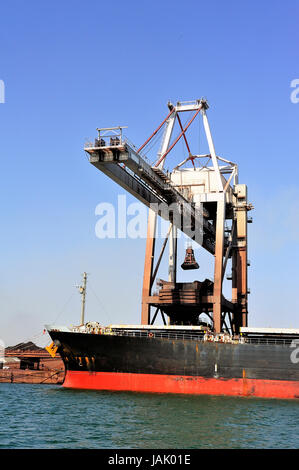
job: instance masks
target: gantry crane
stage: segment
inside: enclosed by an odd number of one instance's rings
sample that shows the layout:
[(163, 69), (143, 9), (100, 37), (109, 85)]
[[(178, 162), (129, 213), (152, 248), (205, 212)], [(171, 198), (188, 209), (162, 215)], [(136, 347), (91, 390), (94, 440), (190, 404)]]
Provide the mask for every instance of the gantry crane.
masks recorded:
[[(170, 324), (198, 324), (200, 313), (209, 315), (215, 333), (220, 333), (226, 329), (237, 336), (240, 326), (247, 326), (248, 307), (247, 268), (247, 223), (251, 221), (247, 214), (253, 207), (247, 201), (247, 185), (238, 183), (238, 168), (236, 164), (216, 155), (213, 141), (206, 112), (209, 106), (205, 99), (186, 102), (168, 103), (168, 114), (143, 145), (136, 149), (123, 135), (123, 127), (105, 128), (97, 129), (98, 135), (94, 143), (87, 144), (84, 149), (89, 155), (89, 162), (146, 205), (149, 209), (142, 295), (141, 324), (153, 324), (159, 311), (166, 325), (165, 313)], [(177, 283), (177, 230), (180, 230), (214, 256), (214, 281), (186, 283)], [(201, 116), (209, 150), (207, 155), (195, 155), (191, 153), (187, 137), (187, 130), (197, 116)], [(181, 138), (183, 138), (189, 155), (171, 171), (165, 172), (164, 167), (166, 158)], [(162, 140), (156, 163), (152, 166), (141, 153), (160, 130), (164, 129)], [(155, 265), (155, 244), (157, 219), (158, 215), (169, 222), (169, 228)], [(169, 271), (168, 281), (158, 281), (159, 293), (153, 295), (153, 287), (162, 258), (169, 240)], [(229, 257), (232, 261), (232, 272), (230, 278), (232, 282), (232, 297), (229, 301), (223, 296), (222, 289), (224, 277)], [(190, 247), (186, 257), (185, 267), (198, 268), (193, 260), (193, 251)], [(192, 117), (187, 124), (182, 125), (181, 114), (191, 111)], [(180, 130), (179, 135), (171, 142), (174, 126), (177, 121)], [(204, 165), (199, 164), (204, 159), (208, 159), (208, 163)], [(155, 307), (155, 314), (151, 314), (151, 307)], [(193, 163), (191, 167), (184, 166), (189, 162)]]

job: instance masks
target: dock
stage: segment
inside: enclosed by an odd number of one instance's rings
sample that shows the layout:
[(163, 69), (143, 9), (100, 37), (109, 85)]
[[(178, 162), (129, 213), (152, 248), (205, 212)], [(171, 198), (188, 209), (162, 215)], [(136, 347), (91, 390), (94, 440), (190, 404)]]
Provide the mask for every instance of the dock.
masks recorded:
[(53, 358), (46, 349), (37, 346), (31, 342), (21, 343), (11, 347), (6, 347), (3, 358), (0, 358), (0, 383), (17, 383), (40, 384), (62, 384), (64, 380), (65, 370), (63, 362), (60, 357)]

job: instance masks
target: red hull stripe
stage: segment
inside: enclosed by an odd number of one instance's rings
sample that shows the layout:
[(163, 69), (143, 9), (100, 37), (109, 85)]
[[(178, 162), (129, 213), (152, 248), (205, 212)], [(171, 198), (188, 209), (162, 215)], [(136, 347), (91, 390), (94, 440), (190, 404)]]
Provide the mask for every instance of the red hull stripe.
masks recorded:
[(287, 399), (292, 398), (299, 398), (299, 381), (286, 381), (272, 380), (250, 379), (240, 379), (208, 378), (187, 376), (147, 374), (125, 373), (95, 372), (67, 371), (63, 386), (67, 388), (102, 390), (135, 391), (142, 392), (173, 393), (212, 395), (241, 396), (250, 396)]

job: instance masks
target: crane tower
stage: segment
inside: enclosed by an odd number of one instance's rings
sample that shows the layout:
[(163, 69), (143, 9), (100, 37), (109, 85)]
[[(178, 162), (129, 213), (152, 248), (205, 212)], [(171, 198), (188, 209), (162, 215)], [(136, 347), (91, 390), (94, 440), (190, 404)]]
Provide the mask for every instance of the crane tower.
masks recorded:
[[(193, 101), (179, 102), (175, 105), (169, 102), (167, 116), (144, 143), (138, 149), (123, 136), (123, 127), (101, 128), (95, 141), (86, 145), (84, 149), (89, 155), (89, 162), (143, 203), (149, 208), (142, 295), (141, 320), (142, 325), (153, 324), (159, 312), (165, 324), (168, 316), (168, 324), (199, 325), (202, 312), (210, 318), (214, 332), (219, 333), (226, 330), (237, 336), (241, 326), (246, 327), (248, 314), (247, 259), (247, 225), (251, 220), (247, 214), (253, 207), (247, 200), (247, 185), (238, 183), (238, 165), (216, 154), (207, 116), (208, 102), (203, 99)], [(177, 283), (177, 239), (178, 229), (214, 256), (214, 280)], [(188, 129), (196, 118), (202, 120), (209, 151), (207, 154), (192, 154), (188, 140)], [(188, 156), (169, 171), (164, 171), (165, 161), (181, 138), (184, 142)], [(143, 152), (160, 130), (164, 130), (162, 139), (156, 162), (152, 164), (144, 157)], [(160, 216), (169, 223), (169, 228), (160, 252), (157, 257), (156, 248), (157, 218)], [(153, 288), (161, 261), (164, 256), (167, 243), (169, 244), (168, 265), (168, 280), (157, 280), (159, 291), (153, 293)], [(223, 294), (223, 282), (229, 258), (231, 260), (232, 272), (227, 278), (231, 280), (231, 300), (226, 299)], [(182, 269), (197, 269), (198, 265), (195, 260), (191, 244), (187, 249), (185, 262), (181, 265)], [(181, 117), (186, 112), (193, 114), (188, 122), (183, 124)], [(178, 136), (172, 139), (175, 122), (179, 130)]]

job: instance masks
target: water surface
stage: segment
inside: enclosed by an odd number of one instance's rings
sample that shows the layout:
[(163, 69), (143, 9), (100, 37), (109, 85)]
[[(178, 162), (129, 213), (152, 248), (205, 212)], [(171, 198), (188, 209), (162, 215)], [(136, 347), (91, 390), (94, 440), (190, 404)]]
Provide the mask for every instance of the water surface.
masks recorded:
[(1, 418), (0, 423), (0, 448), (45, 449), (78, 448), (121, 449), (187, 449), (276, 448), (299, 448), (299, 401), (267, 399), (156, 394), (142, 393), (68, 390), (60, 386), (50, 385), (7, 384), (2, 383), (0, 387)]

